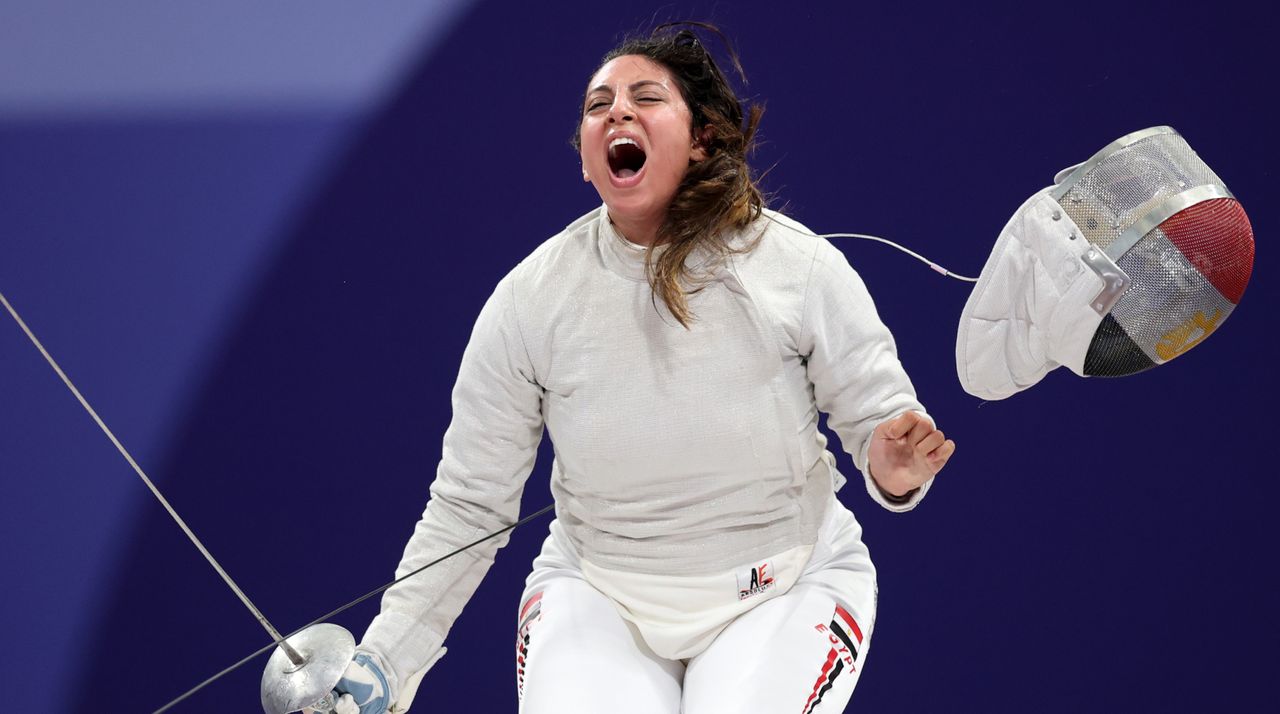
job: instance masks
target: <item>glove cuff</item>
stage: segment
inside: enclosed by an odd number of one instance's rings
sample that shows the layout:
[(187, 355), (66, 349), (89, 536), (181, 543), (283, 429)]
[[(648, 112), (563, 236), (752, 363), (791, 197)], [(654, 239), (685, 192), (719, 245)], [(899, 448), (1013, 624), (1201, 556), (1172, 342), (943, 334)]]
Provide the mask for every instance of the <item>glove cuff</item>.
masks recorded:
[(397, 676), (392, 668), (388, 666), (376, 652), (358, 648), (353, 661), (374, 673), (375, 676), (381, 680), (388, 702), (395, 702), (400, 688)]
[(435, 663), (447, 653), (447, 648), (441, 647), (422, 668), (406, 677), (403, 689), (393, 701), (389, 710), (389, 714), (400, 714), (407, 712), (415, 696), (422, 679)]

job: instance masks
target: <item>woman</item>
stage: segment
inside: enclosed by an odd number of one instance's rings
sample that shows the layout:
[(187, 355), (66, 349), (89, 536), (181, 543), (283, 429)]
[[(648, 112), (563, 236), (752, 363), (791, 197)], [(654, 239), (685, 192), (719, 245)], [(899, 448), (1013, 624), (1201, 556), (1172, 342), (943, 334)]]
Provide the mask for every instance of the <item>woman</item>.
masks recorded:
[[(402, 574), (516, 520), (521, 493), (545, 425), (557, 449), (551, 482), (558, 513), (521, 598), (517, 647), (517, 683), (522, 713), (639, 712), (840, 711), (848, 701), (866, 657), (875, 617), (876, 577), (856, 521), (833, 494), (844, 482), (817, 426), (820, 408), (853, 455), (873, 498), (890, 510), (905, 511), (917, 504), (955, 448), (925, 415), (864, 286), (837, 249), (782, 215), (766, 210), (745, 159), (762, 111), (747, 114), (695, 34), (662, 25), (648, 38), (629, 41), (608, 54), (588, 83), (575, 139), (584, 172), (604, 203), (543, 244), (502, 280), (478, 317), (453, 394), (453, 413), (432, 495), (397, 572)], [(423, 675), (444, 652), (443, 639), (506, 539), (503, 535), (389, 589), (343, 682), (341, 711), (375, 714), (406, 709)]]

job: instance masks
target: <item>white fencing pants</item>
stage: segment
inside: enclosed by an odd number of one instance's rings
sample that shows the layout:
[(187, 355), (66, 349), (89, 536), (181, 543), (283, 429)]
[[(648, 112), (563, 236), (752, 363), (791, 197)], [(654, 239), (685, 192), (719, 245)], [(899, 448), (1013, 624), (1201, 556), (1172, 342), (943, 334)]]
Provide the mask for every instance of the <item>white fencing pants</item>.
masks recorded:
[(632, 624), (621, 617), (611, 601), (582, 578), (564, 544), (549, 536), (534, 566), (521, 601), (516, 645), (517, 685), (521, 714), (732, 714), (750, 711), (786, 714), (830, 714), (844, 711), (864, 666), (874, 625), (876, 602), (875, 572), (861, 538), (861, 527), (847, 509), (833, 498), (811, 560), (792, 589), (735, 618), (702, 652), (686, 660), (668, 660), (653, 654)]

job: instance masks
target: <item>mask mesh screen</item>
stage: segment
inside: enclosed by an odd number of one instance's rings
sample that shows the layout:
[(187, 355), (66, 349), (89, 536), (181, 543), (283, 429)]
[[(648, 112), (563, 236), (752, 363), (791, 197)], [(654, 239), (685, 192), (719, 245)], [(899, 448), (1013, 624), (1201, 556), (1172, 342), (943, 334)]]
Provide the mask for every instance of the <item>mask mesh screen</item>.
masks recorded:
[(1116, 377), (1134, 374), (1156, 366), (1133, 341), (1111, 315), (1107, 315), (1100, 324), (1092, 339), (1083, 367), (1084, 374), (1091, 376)]
[(1188, 189), (1209, 184), (1223, 185), (1216, 174), (1204, 164), (1181, 136), (1175, 133), (1165, 133), (1147, 137), (1112, 153), (1080, 179), (1063, 196), (1060, 203), (1084, 234), (1085, 239), (1104, 250), (1131, 225), (1163, 201)]
[(1180, 211), (1145, 236), (1117, 262), (1134, 282), (1101, 325), (1086, 356), (1085, 374), (1122, 377), (1168, 361), (1196, 346), (1223, 323), (1241, 296), (1251, 273), (1254, 247), (1252, 229), (1242, 208), (1235, 199), (1223, 198), (1203, 202)]
[(1203, 202), (1176, 214), (1161, 224), (1160, 229), (1194, 267), (1231, 303), (1238, 305), (1250, 277), (1254, 255), (1254, 238), (1252, 228), (1247, 216), (1238, 201), (1224, 198)]

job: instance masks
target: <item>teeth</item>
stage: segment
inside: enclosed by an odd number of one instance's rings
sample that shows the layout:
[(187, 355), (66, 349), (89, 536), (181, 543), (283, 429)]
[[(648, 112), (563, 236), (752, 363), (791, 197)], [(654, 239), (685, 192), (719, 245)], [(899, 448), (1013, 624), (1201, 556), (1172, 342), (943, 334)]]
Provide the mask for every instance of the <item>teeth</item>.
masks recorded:
[(608, 148), (611, 154), (619, 145), (627, 144), (639, 146), (638, 142), (628, 137), (620, 137), (615, 139), (610, 143)]

